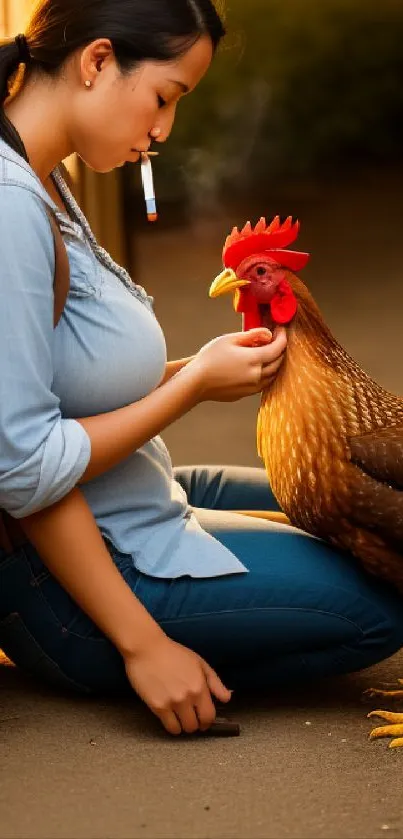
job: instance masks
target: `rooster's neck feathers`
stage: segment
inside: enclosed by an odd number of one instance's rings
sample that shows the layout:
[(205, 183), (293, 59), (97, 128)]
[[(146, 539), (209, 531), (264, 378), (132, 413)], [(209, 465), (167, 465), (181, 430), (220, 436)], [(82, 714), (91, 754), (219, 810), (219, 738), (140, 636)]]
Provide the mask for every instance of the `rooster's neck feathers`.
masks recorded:
[[(336, 398), (339, 403), (340, 416), (344, 418), (339, 431), (345, 434), (355, 434), (393, 423), (394, 413), (399, 419), (403, 419), (403, 400), (385, 389), (368, 375), (338, 342), (325, 322), (319, 308), (308, 290), (301, 280), (291, 275), (290, 280), (299, 305), (297, 314), (289, 330), (289, 344), (287, 353), (290, 363), (286, 365), (286, 375), (289, 379), (292, 388), (291, 380), (298, 376), (300, 387), (315, 396), (312, 403), (316, 400), (319, 389), (330, 403)], [(322, 415), (320, 411), (316, 414), (319, 425)]]

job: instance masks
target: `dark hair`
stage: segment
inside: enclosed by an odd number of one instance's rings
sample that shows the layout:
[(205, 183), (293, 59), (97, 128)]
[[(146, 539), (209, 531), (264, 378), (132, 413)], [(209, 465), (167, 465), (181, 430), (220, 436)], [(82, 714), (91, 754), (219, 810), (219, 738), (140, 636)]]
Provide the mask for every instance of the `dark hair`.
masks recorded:
[[(168, 61), (180, 57), (204, 34), (210, 35), (215, 50), (225, 33), (224, 25), (212, 0), (40, 0), (34, 12), (26, 31), (26, 39), (30, 58), (25, 70), (28, 74), (36, 70), (51, 76), (56, 76), (67, 59), (74, 51), (100, 38), (106, 38), (111, 41), (117, 63), (122, 73), (129, 72), (139, 63), (146, 60), (157, 61)], [(14, 78), (24, 58), (24, 41), (8, 40), (0, 42), (0, 135), (14, 150), (27, 159), (25, 147), (18, 133), (5, 114), (4, 104), (10, 93), (10, 81)]]

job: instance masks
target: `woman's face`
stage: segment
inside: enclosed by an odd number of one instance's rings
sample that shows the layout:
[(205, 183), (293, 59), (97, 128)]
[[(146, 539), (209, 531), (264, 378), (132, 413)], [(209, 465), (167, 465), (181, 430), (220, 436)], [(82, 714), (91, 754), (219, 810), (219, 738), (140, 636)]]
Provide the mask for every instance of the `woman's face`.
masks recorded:
[[(116, 63), (110, 42), (106, 40), (95, 41), (76, 57), (74, 69), (74, 90), (69, 117), (69, 132), (74, 149), (89, 167), (98, 172), (107, 172), (128, 162), (137, 162), (141, 152), (148, 149), (152, 139), (162, 143), (168, 138), (174, 123), (178, 101), (184, 94), (193, 90), (208, 70), (213, 56), (212, 40), (207, 36), (202, 36), (182, 57), (169, 62), (144, 62), (128, 75), (122, 75)], [(91, 87), (85, 87), (85, 81), (91, 81)]]

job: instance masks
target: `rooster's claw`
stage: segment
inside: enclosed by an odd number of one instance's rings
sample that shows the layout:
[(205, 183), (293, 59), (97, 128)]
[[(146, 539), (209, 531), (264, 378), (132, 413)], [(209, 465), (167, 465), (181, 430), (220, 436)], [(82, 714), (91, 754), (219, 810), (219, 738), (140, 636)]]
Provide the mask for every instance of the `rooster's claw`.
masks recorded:
[(367, 716), (368, 718), (377, 717), (383, 719), (389, 723), (389, 725), (377, 727), (370, 732), (369, 739), (375, 739), (385, 737), (390, 737), (394, 738), (389, 745), (389, 748), (394, 748), (403, 747), (403, 714), (380, 710), (370, 712)]

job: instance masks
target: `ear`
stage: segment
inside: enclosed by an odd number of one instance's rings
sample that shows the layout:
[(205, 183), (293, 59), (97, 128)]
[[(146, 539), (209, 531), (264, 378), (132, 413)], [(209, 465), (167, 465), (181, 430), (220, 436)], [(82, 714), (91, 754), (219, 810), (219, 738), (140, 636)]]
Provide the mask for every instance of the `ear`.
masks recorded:
[(115, 62), (115, 57), (111, 41), (108, 39), (97, 39), (86, 46), (82, 52), (80, 62), (80, 68), (81, 80), (84, 85), (87, 80), (95, 83), (97, 74), (102, 72), (110, 63)]

